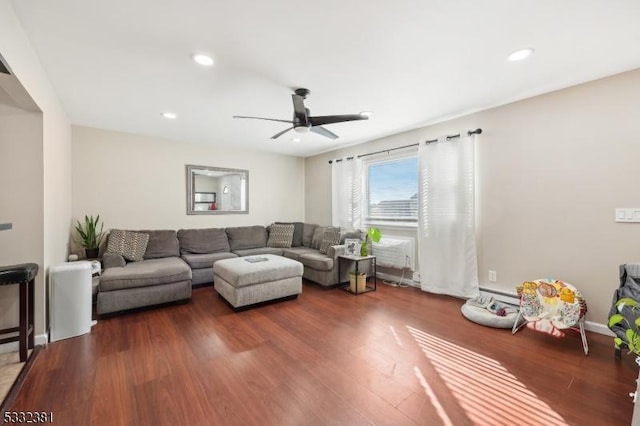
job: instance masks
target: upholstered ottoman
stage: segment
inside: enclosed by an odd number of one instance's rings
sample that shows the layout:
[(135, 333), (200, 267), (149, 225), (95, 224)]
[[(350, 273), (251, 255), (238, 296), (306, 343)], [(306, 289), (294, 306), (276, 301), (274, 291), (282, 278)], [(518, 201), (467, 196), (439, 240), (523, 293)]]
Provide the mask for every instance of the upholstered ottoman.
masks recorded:
[(214, 289), (235, 308), (239, 308), (267, 301), (289, 297), (295, 297), (302, 292), (302, 282), (303, 266), (300, 262), (277, 255), (266, 254), (262, 255), (219, 260), (213, 264)]

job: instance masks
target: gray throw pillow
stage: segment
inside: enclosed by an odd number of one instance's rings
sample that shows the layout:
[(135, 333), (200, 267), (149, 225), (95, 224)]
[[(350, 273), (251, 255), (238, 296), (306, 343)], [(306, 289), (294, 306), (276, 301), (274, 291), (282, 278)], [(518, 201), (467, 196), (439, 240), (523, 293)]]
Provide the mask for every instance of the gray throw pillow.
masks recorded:
[(306, 247), (311, 247), (314, 231), (318, 228), (318, 224), (312, 224), (304, 223), (303, 230), (302, 245)]
[(340, 227), (329, 227), (325, 230), (323, 239), (320, 248), (320, 253), (324, 254), (328, 254), (329, 247), (340, 244)]
[(319, 226), (314, 230), (310, 245), (310, 248), (316, 249), (320, 249), (320, 245), (321, 245), (326, 227), (323, 227)]
[(128, 260), (137, 262), (142, 261), (149, 241), (149, 234), (144, 233), (120, 230), (111, 230), (109, 236), (106, 253), (112, 253), (119, 254)]
[(271, 224), (269, 232), (269, 238), (267, 244), (268, 247), (284, 248), (288, 248), (292, 246), (292, 242), (294, 231), (294, 224)]

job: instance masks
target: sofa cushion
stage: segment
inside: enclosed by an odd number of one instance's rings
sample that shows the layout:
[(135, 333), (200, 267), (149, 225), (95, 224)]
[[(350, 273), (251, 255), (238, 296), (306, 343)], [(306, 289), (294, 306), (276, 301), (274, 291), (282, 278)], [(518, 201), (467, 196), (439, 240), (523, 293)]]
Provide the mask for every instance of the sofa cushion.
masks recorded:
[(312, 253), (318, 253), (318, 251), (314, 249), (312, 249), (308, 247), (293, 247), (289, 248), (284, 248), (282, 251), (283, 256), (294, 260), (298, 260), (299, 256), (303, 254)]
[(221, 252), (217, 253), (195, 254), (184, 254), (180, 257), (193, 269), (211, 268), (216, 261), (224, 259), (233, 258), (237, 257), (237, 255), (233, 253), (229, 252)]
[(122, 256), (127, 260), (138, 262), (142, 260), (149, 241), (149, 235), (144, 233), (114, 229), (110, 231), (106, 253), (113, 254), (118, 254)]
[(238, 250), (232, 252), (241, 257), (250, 256), (263, 254), (267, 254), (282, 255), (282, 248), (268, 247), (258, 247), (254, 248)]
[(287, 248), (292, 246), (292, 242), (294, 233), (294, 224), (271, 224), (269, 231), (269, 235), (267, 243), (267, 247)]
[(275, 222), (275, 224), (293, 224), (294, 226), (293, 238), (292, 240), (291, 247), (296, 247), (303, 246), (303, 242), (304, 222)]
[(153, 259), (169, 257), (177, 257), (180, 255), (179, 248), (179, 243), (177, 238), (177, 234), (175, 230), (141, 230), (140, 233), (145, 233), (149, 235), (149, 242), (146, 251), (144, 255), (144, 259)]
[(316, 270), (325, 271), (329, 271), (333, 270), (334, 264), (333, 258), (327, 256), (318, 252), (314, 253), (301, 254), (297, 260), (305, 266)]
[(192, 276), (191, 270), (185, 262), (177, 257), (162, 258), (145, 260), (141, 262), (132, 262), (123, 267), (114, 267), (105, 270), (101, 276), (99, 285), (100, 291), (112, 291), (124, 289), (150, 286), (162, 284), (174, 283), (187, 280), (191, 280)]
[(318, 224), (312, 224), (304, 223), (303, 226), (302, 245), (306, 247), (311, 247), (311, 244), (315, 229), (318, 228)]
[(181, 254), (202, 254), (226, 252), (230, 252), (231, 250), (225, 229), (221, 228), (209, 228), (207, 229), (180, 229), (177, 233), (177, 237), (179, 241), (180, 251)]
[(321, 245), (319, 251), (323, 254), (327, 254), (330, 246), (337, 245), (340, 243), (340, 227), (328, 227), (325, 231)]
[(238, 250), (248, 249), (262, 247), (267, 247), (267, 232), (265, 227), (257, 225), (258, 226), (233, 227), (225, 229), (228, 239), (231, 251), (234, 252)]

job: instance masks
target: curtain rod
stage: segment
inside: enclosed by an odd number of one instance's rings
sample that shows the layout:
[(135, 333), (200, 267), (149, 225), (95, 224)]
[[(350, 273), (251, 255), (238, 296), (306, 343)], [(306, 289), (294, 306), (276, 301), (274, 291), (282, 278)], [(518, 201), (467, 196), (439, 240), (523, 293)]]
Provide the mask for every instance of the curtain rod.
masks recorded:
[[(419, 146), (419, 143), (412, 144), (388, 149), (364, 154), (355, 156), (359, 158), (382, 153), (388, 153), (392, 151), (408, 148), (412, 147)], [(482, 128), (476, 128), (478, 129), (467, 131), (467, 136), (470, 136), (474, 134), (482, 134)], [(459, 138), (461, 134), (456, 134), (454, 135), (447, 135), (446, 138), (447, 141), (452, 139)], [(437, 138), (432, 140), (426, 140), (425, 142), (426, 144), (436, 142), (439, 140)], [(335, 161), (336, 163), (344, 160), (342, 159), (338, 159), (334, 160), (329, 160), (328, 163), (331, 164)], [(349, 157), (346, 157), (346, 160), (350, 160), (354, 158), (353, 156)]]

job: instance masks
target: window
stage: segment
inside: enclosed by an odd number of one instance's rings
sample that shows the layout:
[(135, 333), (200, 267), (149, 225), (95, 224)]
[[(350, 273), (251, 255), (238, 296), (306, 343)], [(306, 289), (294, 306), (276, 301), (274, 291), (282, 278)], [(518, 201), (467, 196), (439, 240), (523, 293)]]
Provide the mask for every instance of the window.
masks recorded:
[(414, 153), (410, 156), (397, 157), (393, 159), (375, 160), (368, 161), (365, 166), (366, 196), (365, 204), (366, 208), (365, 220), (369, 222), (417, 222), (418, 210), (418, 157)]

